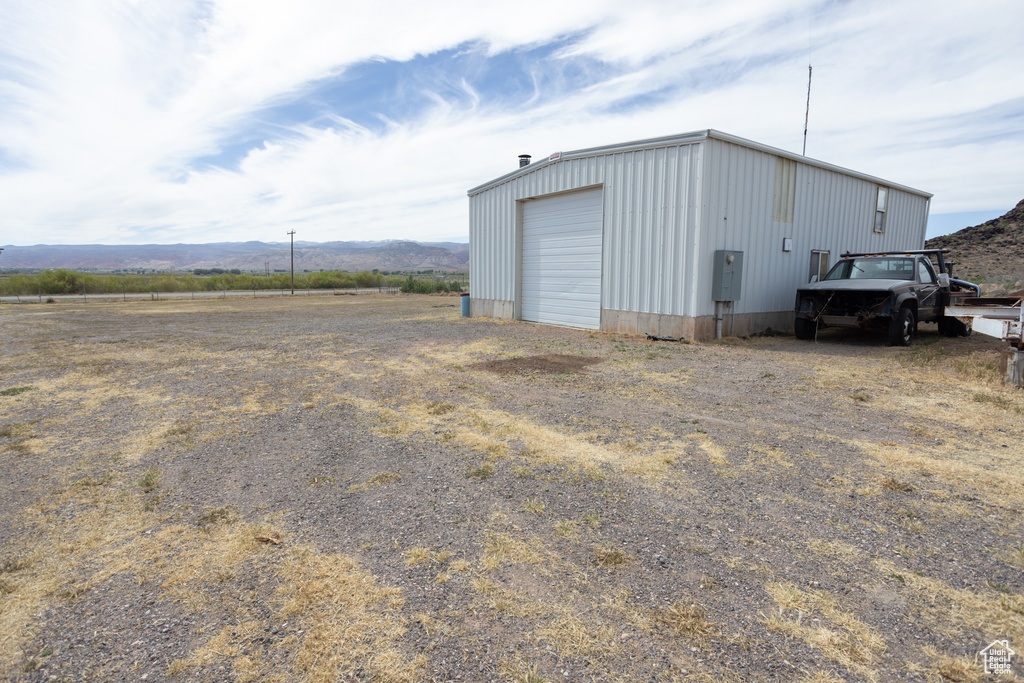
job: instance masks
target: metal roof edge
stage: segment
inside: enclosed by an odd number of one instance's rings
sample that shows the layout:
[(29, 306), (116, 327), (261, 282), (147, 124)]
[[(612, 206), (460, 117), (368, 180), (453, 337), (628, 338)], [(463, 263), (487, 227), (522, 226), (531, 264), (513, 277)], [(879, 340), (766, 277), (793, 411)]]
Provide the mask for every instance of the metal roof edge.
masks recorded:
[(569, 151), (560, 152), (558, 158), (553, 159), (549, 157), (514, 170), (506, 174), (468, 190), (467, 195), (472, 196), (521, 174), (534, 171), (553, 163), (566, 159), (598, 155), (614, 151), (622, 151), (628, 149), (641, 149), (662, 146), (674, 143), (692, 142), (707, 139), (711, 129), (701, 131), (606, 145)]
[(933, 195), (923, 191), (877, 177), (784, 150), (737, 136), (713, 129), (708, 129), (693, 132), (606, 145), (563, 152), (555, 159), (547, 158), (516, 169), (499, 177), (468, 190), (467, 195), (471, 197), (519, 175), (531, 172), (566, 159), (594, 156), (611, 152), (642, 149), (680, 143), (693, 142), (710, 139), (715, 139), (764, 152), (826, 170), (857, 178), (930, 199)]
[(754, 149), (816, 167), (854, 177), (895, 189), (931, 199), (933, 194), (878, 177), (784, 150), (709, 128), (707, 132), (709, 138), (716, 139)]

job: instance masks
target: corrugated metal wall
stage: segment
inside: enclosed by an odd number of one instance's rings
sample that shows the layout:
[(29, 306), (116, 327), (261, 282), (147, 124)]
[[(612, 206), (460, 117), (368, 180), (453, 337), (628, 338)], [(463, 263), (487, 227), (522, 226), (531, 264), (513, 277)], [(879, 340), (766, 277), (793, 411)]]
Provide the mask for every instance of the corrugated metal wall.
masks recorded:
[(517, 209), (511, 182), (497, 186), (484, 193), (470, 198), (470, 292), (474, 298), (504, 300), (514, 300), (516, 217)]
[[(731, 314), (791, 310), (797, 286), (808, 281), (811, 249), (829, 250), (832, 264), (843, 250), (868, 251), (923, 248), (929, 198), (891, 187), (885, 235), (872, 232), (878, 182), (788, 156), (796, 164), (779, 163), (780, 154), (712, 136), (705, 138), (640, 148), (602, 151), (541, 164), (489, 185), (470, 196), (470, 240), (471, 292), (474, 298), (512, 301), (515, 297), (517, 262), (517, 201), (587, 187), (603, 187), (604, 207), (602, 308), (684, 316), (707, 316), (715, 312), (711, 294), (712, 258), (716, 248), (744, 251), (743, 293), (730, 310)], [(792, 213), (787, 205), (792, 182), (796, 182)], [(792, 238), (792, 251), (783, 252), (783, 238)]]
[[(697, 270), (693, 272), (697, 285), (695, 315), (712, 315), (715, 306), (710, 297), (712, 259), (715, 249), (744, 250), (745, 260), (742, 297), (729, 312), (739, 313), (786, 310), (792, 308), (796, 287), (809, 281), (811, 249), (829, 250), (831, 265), (843, 251), (874, 251), (923, 248), (929, 199), (891, 188), (886, 231), (882, 235), (872, 232), (878, 183), (797, 161), (795, 203), (792, 223), (775, 221), (776, 180), (778, 175), (777, 155), (712, 138), (708, 143), (709, 180), (705, 183), (706, 221), (703, 227), (704, 239)], [(783, 252), (783, 238), (792, 238), (792, 251)]]
[(686, 263), (691, 257), (698, 208), (696, 199), (701, 178), (701, 143), (690, 143), (561, 160), (515, 177), (470, 197), (470, 238), (471, 292), (475, 298), (512, 300), (515, 288), (516, 228), (516, 201), (591, 186), (604, 186), (604, 239), (602, 307), (682, 315), (686, 313)]

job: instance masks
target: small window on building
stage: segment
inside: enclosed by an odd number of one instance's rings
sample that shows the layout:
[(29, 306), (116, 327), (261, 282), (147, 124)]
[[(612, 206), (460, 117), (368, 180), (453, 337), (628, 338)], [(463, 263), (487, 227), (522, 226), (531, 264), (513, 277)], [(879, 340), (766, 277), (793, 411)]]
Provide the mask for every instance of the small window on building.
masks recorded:
[(886, 226), (887, 199), (888, 189), (884, 187), (878, 187), (877, 191), (876, 206), (875, 210), (873, 232), (884, 235)]
[(811, 255), (809, 281), (816, 277), (817, 281), (821, 281), (827, 273), (829, 269), (829, 258), (830, 252), (823, 250), (812, 250)]

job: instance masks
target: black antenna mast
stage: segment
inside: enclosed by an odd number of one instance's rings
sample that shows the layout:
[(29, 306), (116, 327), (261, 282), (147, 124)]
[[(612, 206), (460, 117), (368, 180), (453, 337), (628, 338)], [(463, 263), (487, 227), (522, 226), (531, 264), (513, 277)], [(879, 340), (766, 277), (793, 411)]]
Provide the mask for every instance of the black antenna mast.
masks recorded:
[(808, 82), (807, 101), (805, 113), (805, 124), (803, 136), (803, 150), (802, 155), (806, 157), (806, 149), (809, 114), (809, 107), (811, 87), (812, 67), (810, 63), (808, 66)]

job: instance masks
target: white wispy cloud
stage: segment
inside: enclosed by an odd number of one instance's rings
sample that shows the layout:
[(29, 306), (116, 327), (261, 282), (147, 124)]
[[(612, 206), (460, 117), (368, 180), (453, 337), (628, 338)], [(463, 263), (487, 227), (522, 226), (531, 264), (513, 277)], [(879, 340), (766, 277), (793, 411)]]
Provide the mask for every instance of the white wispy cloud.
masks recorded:
[(94, 0), (88, 3), (11, 0), (0, 9), (0, 218), (0, 243), (173, 242), (279, 239), (292, 228), (305, 240), (408, 238), (426, 240), (467, 234), (467, 189), (515, 168), (516, 154), (558, 151), (713, 127), (797, 152), (801, 148), (808, 60), (814, 63), (808, 155), (934, 192), (933, 213), (1007, 209), (1021, 198), (1024, 169), (1024, 48), (1013, 32), (1024, 17), (1020, 2), (988, 0), (967, 7), (910, 1), (814, 2), (807, 0), (712, 2), (523, 2), (516, 5), (400, 2), (358, 9), (322, 0), (273, 4), (238, 0), (168, 3), (157, 0)]

